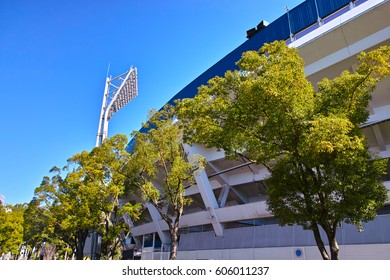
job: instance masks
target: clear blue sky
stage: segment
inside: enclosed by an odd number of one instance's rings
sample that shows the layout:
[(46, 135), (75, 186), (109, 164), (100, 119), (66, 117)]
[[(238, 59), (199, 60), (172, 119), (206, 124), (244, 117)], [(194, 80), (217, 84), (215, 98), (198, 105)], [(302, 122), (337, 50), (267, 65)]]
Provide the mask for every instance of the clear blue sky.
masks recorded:
[(149, 109), (159, 109), (175, 94), (204, 71), (246, 40), (246, 30), (256, 26), (262, 19), (271, 22), (283, 14), (285, 5), (292, 9), (304, 0), (211, 0), (113, 0), (109, 1), (95, 0), (0, 0), (0, 87), (1, 105), (0, 147), (1, 151), (0, 170), (0, 195), (5, 196), (5, 202), (11, 204), (28, 202), (32, 199), (34, 190), (53, 165), (63, 167), (70, 156), (83, 150), (90, 150), (94, 147), (107, 68), (110, 62), (110, 75), (115, 76), (128, 70), (131, 65), (138, 67), (139, 96), (113, 117), (110, 121), (109, 136), (120, 133), (129, 135), (133, 130), (138, 130), (145, 120)]

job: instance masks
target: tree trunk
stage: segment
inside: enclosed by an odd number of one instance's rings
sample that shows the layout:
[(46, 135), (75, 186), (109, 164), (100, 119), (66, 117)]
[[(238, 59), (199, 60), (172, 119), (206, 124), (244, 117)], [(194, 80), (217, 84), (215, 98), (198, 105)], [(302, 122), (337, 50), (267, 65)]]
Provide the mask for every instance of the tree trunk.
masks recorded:
[(325, 231), (327, 235), (330, 249), (331, 255), (331, 260), (338, 260), (339, 248), (336, 238), (336, 227), (333, 229), (330, 228), (326, 230)]
[(331, 258), (333, 260), (338, 260), (339, 258), (338, 256), (339, 252), (339, 248), (336, 238), (333, 238), (332, 242), (331, 240), (330, 242)]
[(176, 260), (177, 256), (178, 231), (178, 223), (173, 223), (171, 226), (170, 232), (171, 238), (171, 245), (170, 256), (170, 260)]
[(324, 260), (328, 260), (330, 259), (325, 247), (325, 246), (321, 238), (318, 226), (318, 224), (314, 222), (312, 222), (312, 228), (317, 246), (323, 259)]
[(116, 240), (112, 241), (112, 242), (109, 247), (109, 251), (108, 258), (109, 260), (113, 260), (116, 256), (118, 247), (120, 243), (120, 240)]
[(337, 226), (338, 222), (334, 222), (331, 224), (330, 222), (326, 221), (321, 224), (327, 236), (330, 249), (331, 256), (331, 260), (338, 260), (339, 247), (336, 238), (336, 234)]
[(88, 231), (86, 230), (78, 230), (77, 233), (77, 240), (76, 255), (76, 259), (79, 260), (83, 260), (84, 254), (83, 254), (85, 242), (88, 234)]
[(168, 224), (169, 228), (171, 241), (170, 260), (176, 260), (177, 256), (178, 235), (179, 229), (179, 221), (182, 214), (182, 212), (183, 206), (180, 207), (176, 209), (175, 210), (176, 217), (172, 219), (164, 212), (162, 208), (157, 205), (157, 204), (152, 202), (153, 206), (155, 206), (158, 211), (162, 217), (164, 221)]

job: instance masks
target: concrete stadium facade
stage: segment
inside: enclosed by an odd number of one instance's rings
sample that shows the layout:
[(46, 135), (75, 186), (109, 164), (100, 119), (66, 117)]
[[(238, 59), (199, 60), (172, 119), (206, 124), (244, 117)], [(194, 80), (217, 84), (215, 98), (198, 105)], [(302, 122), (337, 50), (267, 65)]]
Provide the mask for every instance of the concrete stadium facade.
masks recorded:
[[(263, 182), (268, 174), (265, 168), (247, 162), (243, 159), (226, 160), (223, 151), (207, 149), (200, 145), (195, 145), (187, 149), (189, 153), (204, 155), (208, 163), (207, 168), (196, 177), (196, 185), (187, 189), (186, 195), (193, 199), (193, 203), (185, 209), (180, 224), (180, 235), (178, 259), (321, 259), (311, 231), (306, 231), (296, 225), (281, 227), (271, 213), (267, 211), (265, 186)], [(249, 39), (194, 80), (168, 102), (195, 95), (198, 87), (217, 75), (221, 76), (228, 70), (236, 69), (235, 63), (241, 56), (242, 52), (249, 50), (258, 50), (264, 43), (276, 40), (284, 40), (292, 47), (296, 47), (304, 60), (306, 75), (314, 85), (324, 77), (333, 78), (345, 69), (354, 70), (356, 56), (359, 52), (377, 48), (382, 45), (390, 45), (390, 2), (386, 0), (306, 0), (267, 26), (262, 22), (258, 27), (247, 32)], [(340, 259), (390, 259), (390, 200), (379, 212), (376, 219), (364, 225), (364, 232), (358, 232), (354, 226), (342, 223), (336, 236), (340, 246)], [(373, 95), (370, 105), (370, 116), (368, 121), (362, 126), (371, 150), (378, 152), (382, 158), (390, 158), (390, 79), (387, 78), (379, 84)], [(149, 205), (147, 218), (141, 223), (132, 224), (132, 234), (143, 259), (167, 259), (170, 245), (168, 227), (155, 208)], [(390, 176), (384, 182), (390, 197)]]

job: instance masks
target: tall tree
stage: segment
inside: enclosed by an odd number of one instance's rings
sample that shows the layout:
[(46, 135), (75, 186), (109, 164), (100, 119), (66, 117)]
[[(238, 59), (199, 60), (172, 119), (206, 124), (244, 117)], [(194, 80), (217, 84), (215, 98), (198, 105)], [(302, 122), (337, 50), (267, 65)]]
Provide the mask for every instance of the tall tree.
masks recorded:
[(131, 158), (126, 167), (132, 184), (138, 188), (144, 201), (152, 204), (158, 211), (164, 221), (168, 224), (171, 240), (170, 259), (173, 260), (177, 258), (177, 251), (179, 224), (183, 211), (183, 207), (191, 203), (191, 199), (185, 196), (185, 187), (194, 181), (194, 172), (204, 167), (204, 159), (199, 156), (194, 156), (190, 159), (188, 159), (182, 143), (182, 130), (180, 125), (174, 123), (174, 111), (172, 107), (168, 106), (153, 115), (145, 126), (149, 129), (146, 133), (137, 131), (133, 133), (135, 141), (135, 145), (131, 152)]
[(25, 204), (8, 205), (0, 203), (0, 255), (10, 253), (16, 258), (19, 254), (21, 247), (23, 243), (23, 214), (25, 210)]
[(51, 170), (56, 174), (52, 177), (45, 177), (41, 185), (35, 192), (36, 199), (40, 202), (40, 207), (47, 208), (50, 212), (48, 225), (46, 230), (49, 237), (67, 243), (78, 259), (83, 259), (84, 246), (88, 235), (96, 230), (102, 236), (101, 253), (103, 258), (109, 259), (118, 258), (121, 244), (125, 236), (127, 236), (130, 229), (123, 219), (123, 214), (127, 214), (134, 219), (138, 217), (139, 205), (128, 203), (120, 205), (119, 197), (124, 194), (124, 181), (126, 177), (120, 172), (127, 160), (125, 148), (127, 144), (127, 138), (123, 135), (117, 135), (105, 141), (100, 147), (95, 148), (90, 152), (84, 151), (68, 159), (68, 165), (64, 168), (66, 172), (65, 176), (61, 175), (63, 171), (55, 167)]
[(89, 195), (83, 189), (82, 182), (76, 182), (72, 179), (77, 176), (71, 171), (64, 179), (59, 168), (55, 167), (50, 171), (55, 173), (52, 177), (45, 176), (40, 186), (35, 191), (35, 197), (40, 203), (40, 207), (48, 209), (48, 224), (45, 230), (50, 240), (61, 240), (69, 245), (78, 260), (83, 259), (83, 251), (86, 239), (88, 235), (89, 231), (93, 230), (98, 223), (99, 213), (91, 204)]
[[(316, 242), (323, 259), (338, 259), (339, 249), (336, 238), (337, 225), (342, 221), (361, 227), (362, 223), (375, 218), (377, 208), (382, 206), (386, 198), (386, 191), (379, 177), (384, 172), (385, 162), (369, 153), (365, 138), (358, 126), (368, 119), (367, 107), (376, 83), (390, 74), (389, 60), (390, 47), (386, 46), (368, 53), (362, 53), (358, 58), (359, 66), (354, 74), (346, 70), (338, 77), (331, 80), (326, 78), (318, 84), (317, 92), (305, 76), (303, 60), (299, 57), (297, 49), (287, 47), (283, 41), (264, 45), (258, 52), (254, 51), (245, 52), (238, 63), (239, 71), (227, 71), (224, 77), (216, 77), (210, 80), (207, 85), (200, 87), (197, 96), (192, 99), (186, 99), (178, 103), (177, 112), (180, 120), (185, 123), (184, 138), (188, 143), (201, 143), (209, 147), (224, 149), (227, 157), (234, 158), (240, 153), (255, 163), (264, 165), (269, 171), (270, 175), (267, 181), (268, 207), (280, 221), (281, 225), (295, 223), (313, 231)], [(329, 254), (320, 235), (320, 227), (325, 231), (330, 247)]]
[(42, 207), (39, 200), (35, 197), (28, 203), (26, 209), (24, 213), (23, 232), (23, 239), (28, 248), (29, 251), (36, 251), (48, 237), (47, 231), (49, 228), (50, 212), (47, 207)]
[(99, 220), (97, 229), (102, 238), (101, 250), (102, 258), (109, 259), (119, 258), (120, 254), (119, 249), (130, 230), (123, 217), (124, 213), (137, 220), (141, 205), (128, 202), (123, 205), (120, 204), (120, 198), (124, 193), (126, 176), (123, 171), (123, 167), (129, 160), (129, 155), (125, 149), (129, 139), (124, 135), (116, 135), (109, 139), (106, 139), (100, 147), (96, 147), (90, 152), (85, 151), (70, 158), (68, 162), (76, 166), (72, 173), (73, 176), (68, 176), (68, 181), (76, 182), (82, 182), (83, 190), (90, 200), (90, 207), (94, 207), (97, 211)]

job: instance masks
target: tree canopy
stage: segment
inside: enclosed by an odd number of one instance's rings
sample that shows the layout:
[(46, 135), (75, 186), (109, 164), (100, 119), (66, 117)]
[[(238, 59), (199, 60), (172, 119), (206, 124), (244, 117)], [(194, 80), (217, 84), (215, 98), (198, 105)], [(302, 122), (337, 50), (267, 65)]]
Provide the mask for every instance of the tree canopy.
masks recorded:
[(26, 208), (24, 204), (8, 205), (0, 203), (0, 254), (12, 253), (14, 256), (18, 256), (23, 242), (23, 214)]
[[(358, 57), (359, 65), (355, 73), (345, 71), (339, 76), (333, 79), (324, 78), (315, 88), (308, 80), (305, 75), (303, 59), (299, 55), (297, 49), (288, 47), (283, 41), (264, 45), (259, 51), (247, 51), (237, 63), (239, 70), (226, 72), (225, 76), (212, 78), (208, 84), (200, 87), (197, 96), (178, 102), (177, 111), (180, 120), (184, 123), (184, 140), (189, 143), (201, 143), (208, 147), (213, 147), (224, 150), (228, 158), (234, 158), (240, 153), (255, 163), (264, 165), (270, 174), (267, 180), (268, 208), (279, 220), (282, 225), (295, 223), (313, 231), (321, 256), (325, 259), (337, 259), (339, 250), (336, 238), (337, 225), (342, 221), (360, 226), (363, 222), (373, 219), (378, 208), (382, 206), (387, 196), (386, 191), (379, 177), (385, 170), (385, 162), (369, 152), (365, 138), (359, 126), (368, 119), (368, 104), (376, 84), (390, 73), (390, 47), (385, 46), (368, 53), (361, 53)], [(329, 256), (320, 235), (320, 227), (325, 231), (331, 251)]]
[(179, 223), (181, 217), (185, 206), (191, 203), (191, 199), (185, 196), (185, 187), (194, 182), (194, 172), (203, 168), (204, 162), (203, 157), (197, 156), (188, 159), (185, 151), (183, 147), (182, 136), (182, 127), (174, 123), (174, 109), (169, 106), (156, 113), (151, 117), (146, 125), (149, 130), (145, 133), (137, 131), (133, 133), (135, 141), (135, 145), (131, 153), (131, 158), (127, 166), (132, 183), (138, 189), (143, 201), (152, 204), (160, 214), (162, 218), (168, 225), (170, 233), (171, 242), (170, 259), (176, 259)]
[[(131, 230), (124, 220), (123, 214), (127, 214), (136, 220), (140, 208), (138, 204), (121, 203), (120, 198), (124, 194), (126, 177), (121, 170), (126, 162), (128, 154), (125, 149), (127, 144), (127, 137), (123, 135), (117, 135), (105, 141), (100, 147), (95, 148), (90, 152), (84, 151), (71, 157), (68, 161), (68, 165), (63, 170), (53, 167), (54, 177), (45, 177), (41, 185), (35, 192), (35, 199), (39, 201), (40, 207), (49, 210), (47, 232), (49, 237), (58, 239), (68, 244), (76, 255), (77, 259), (82, 259), (84, 247), (87, 236), (96, 230), (102, 236), (101, 257), (111, 259), (120, 257), (119, 251), (121, 243)], [(65, 177), (61, 174), (66, 171)]]

